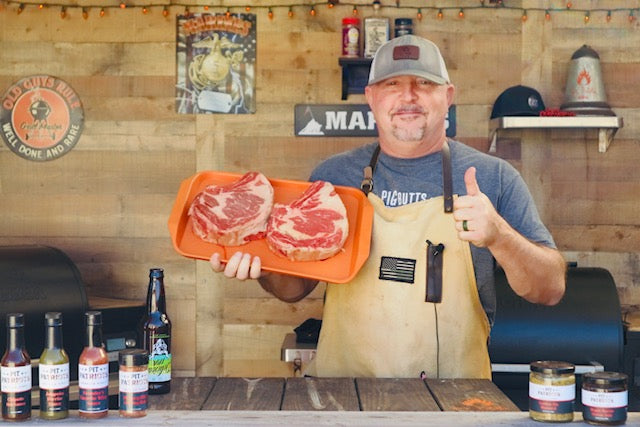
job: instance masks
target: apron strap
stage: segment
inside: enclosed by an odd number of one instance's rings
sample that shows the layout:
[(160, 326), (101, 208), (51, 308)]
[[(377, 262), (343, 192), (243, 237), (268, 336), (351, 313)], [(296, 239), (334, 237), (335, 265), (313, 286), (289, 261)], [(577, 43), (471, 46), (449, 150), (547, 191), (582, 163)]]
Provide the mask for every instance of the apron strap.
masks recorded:
[[(453, 204), (452, 175), (450, 150), (447, 142), (445, 141), (441, 150), (442, 158), (443, 193), (444, 197), (444, 213), (453, 213)], [(364, 177), (361, 183), (361, 190), (367, 195), (373, 190), (373, 176), (380, 151), (380, 145), (378, 144), (373, 153), (369, 164), (363, 170)]]
[(367, 195), (372, 191), (373, 187), (373, 173), (375, 169), (380, 151), (380, 145), (378, 144), (375, 149), (373, 154), (370, 160), (370, 164), (363, 169), (364, 178), (361, 183), (361, 190)]

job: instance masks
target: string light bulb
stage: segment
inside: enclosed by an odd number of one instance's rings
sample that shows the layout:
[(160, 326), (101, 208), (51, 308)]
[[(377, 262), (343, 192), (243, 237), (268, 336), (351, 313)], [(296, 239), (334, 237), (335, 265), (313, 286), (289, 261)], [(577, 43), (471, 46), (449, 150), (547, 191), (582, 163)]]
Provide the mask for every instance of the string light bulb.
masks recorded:
[(590, 13), (588, 10), (586, 13), (585, 11), (584, 19), (584, 23), (587, 24), (589, 23), (590, 19)]
[(354, 5), (353, 10), (352, 8), (352, 13), (355, 17), (356, 16), (358, 15), (358, 11), (357, 6)]
[(100, 17), (104, 17), (105, 15), (105, 9), (103, 8), (101, 8), (99, 14)]
[(273, 20), (274, 15), (271, 7), (269, 7), (268, 10), (268, 18), (271, 20)]
[(571, 9), (572, 7), (573, 6), (571, 1), (570, 1), (566, 3), (566, 7), (567, 9)]
[(527, 15), (527, 11), (525, 10), (524, 10), (521, 16), (521, 20), (523, 23), (527, 21), (528, 17)]
[(60, 15), (61, 19), (65, 19), (67, 15), (66, 8), (67, 7), (63, 6), (61, 8)]
[(549, 10), (547, 10), (549, 9), (545, 10), (545, 19), (548, 21), (552, 20), (551, 19), (551, 15)]
[(328, 0), (328, 4), (327, 5), (329, 9), (331, 9), (340, 1), (338, 0)]
[(289, 6), (288, 15), (289, 18), (293, 18), (294, 14), (293, 10), (291, 6)]
[(225, 15), (228, 19), (229, 18), (231, 14), (230, 8), (228, 6), (225, 13)]
[(316, 15), (316, 11), (313, 5), (312, 5), (310, 10), (309, 12), (310, 16), (315, 17)]
[(423, 14), (421, 9), (419, 8), (417, 12), (417, 17), (418, 21), (422, 21), (423, 17)]
[(86, 7), (83, 7), (82, 10), (82, 16), (85, 20), (88, 19), (88, 11)]
[(167, 6), (164, 6), (163, 9), (162, 14), (165, 18), (169, 15), (169, 11)]
[(146, 15), (148, 12), (148, 8), (145, 6), (143, 6), (142, 9), (142, 13)]
[(439, 9), (436, 16), (438, 20), (442, 20), (444, 16), (443, 11), (442, 9)]
[(629, 14), (628, 16), (628, 20), (631, 24), (632, 23), (635, 21), (635, 17), (633, 13), (633, 9), (631, 9)]
[(465, 16), (464, 10), (461, 7), (458, 13), (459, 18), (463, 19)]
[(207, 5), (203, 6), (203, 9), (206, 11), (210, 10), (209, 9), (209, 7), (210, 6)]
[(21, 14), (24, 9), (24, 4), (22, 3), (20, 3), (17, 9), (17, 11), (16, 9), (18, 15)]
[(381, 4), (379, 0), (373, 0), (372, 6), (375, 11), (377, 11), (381, 8)]
[(125, 9), (127, 7), (125, 3), (126, 2), (121, 2), (119, 5), (119, 6), (121, 9)]
[(605, 18), (607, 23), (611, 23), (610, 22), (612, 18), (612, 15), (610, 9), (607, 13), (606, 18)]
[(42, 3), (41, 2), (38, 6), (38, 7), (40, 10), (44, 9), (45, 5)]
[(251, 8), (251, 6), (247, 5), (246, 7), (245, 5), (245, 10), (246, 12), (250, 12)]

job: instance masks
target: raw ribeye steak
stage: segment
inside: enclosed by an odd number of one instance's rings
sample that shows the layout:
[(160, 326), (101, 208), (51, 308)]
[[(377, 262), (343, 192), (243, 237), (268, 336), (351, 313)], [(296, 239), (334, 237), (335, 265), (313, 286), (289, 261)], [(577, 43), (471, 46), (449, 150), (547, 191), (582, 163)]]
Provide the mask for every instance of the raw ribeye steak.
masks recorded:
[(188, 212), (192, 219), (193, 233), (206, 241), (226, 246), (238, 246), (265, 237), (268, 218), (273, 206), (274, 189), (268, 179), (262, 174), (258, 172), (248, 172), (235, 182), (225, 185), (209, 185), (194, 198)]
[(332, 184), (324, 181), (314, 181), (298, 199), (289, 204), (282, 204), (276, 203), (273, 208), (267, 229), (267, 244), (272, 251), (293, 261), (314, 261), (326, 259), (338, 253), (342, 248), (348, 235), (348, 220), (345, 206)]

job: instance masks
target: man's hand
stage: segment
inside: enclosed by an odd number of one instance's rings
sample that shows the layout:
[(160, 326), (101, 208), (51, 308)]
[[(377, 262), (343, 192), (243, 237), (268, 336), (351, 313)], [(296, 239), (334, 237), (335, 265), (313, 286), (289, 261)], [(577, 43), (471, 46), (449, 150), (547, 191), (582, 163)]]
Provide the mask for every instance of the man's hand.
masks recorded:
[(454, 217), (456, 221), (456, 227), (460, 239), (468, 241), (478, 247), (488, 247), (495, 241), (498, 236), (500, 228), (500, 224), (504, 221), (496, 211), (493, 205), (486, 195), (482, 193), (476, 180), (476, 171), (475, 167), (471, 167), (465, 171), (464, 178), (467, 194), (456, 199), (454, 203)]
[(230, 258), (226, 264), (222, 263), (220, 259), (220, 255), (216, 252), (210, 258), (210, 265), (215, 272), (223, 272), (226, 277), (240, 279), (238, 280), (256, 279), (260, 278), (262, 274), (261, 267), (261, 259), (257, 256), (252, 257), (251, 254), (238, 251)]

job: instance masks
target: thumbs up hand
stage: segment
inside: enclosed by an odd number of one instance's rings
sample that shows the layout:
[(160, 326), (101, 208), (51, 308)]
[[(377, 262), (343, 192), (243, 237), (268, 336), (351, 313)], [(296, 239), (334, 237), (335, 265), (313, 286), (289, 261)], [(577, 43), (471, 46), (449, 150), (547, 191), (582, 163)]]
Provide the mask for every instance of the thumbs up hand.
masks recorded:
[(471, 167), (465, 171), (464, 179), (467, 194), (460, 196), (455, 200), (453, 213), (460, 240), (468, 241), (478, 247), (486, 247), (491, 245), (497, 238), (500, 232), (500, 227), (504, 222), (495, 209), (493, 205), (486, 195), (482, 193), (476, 180), (476, 171), (475, 167)]

